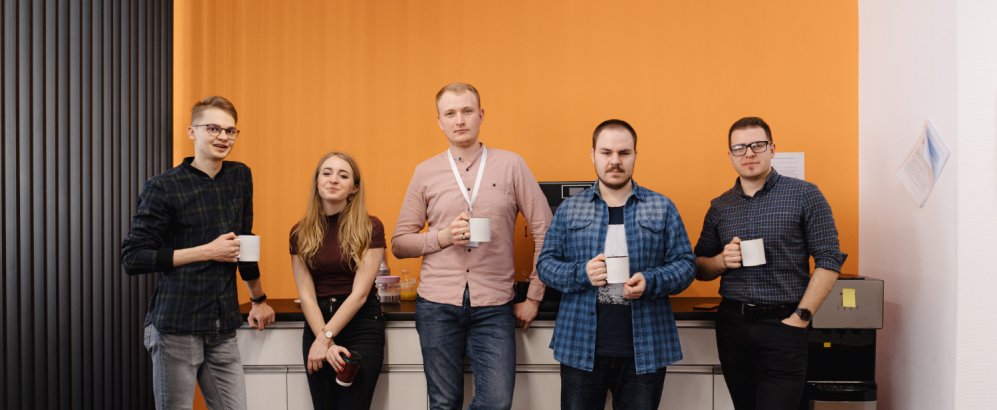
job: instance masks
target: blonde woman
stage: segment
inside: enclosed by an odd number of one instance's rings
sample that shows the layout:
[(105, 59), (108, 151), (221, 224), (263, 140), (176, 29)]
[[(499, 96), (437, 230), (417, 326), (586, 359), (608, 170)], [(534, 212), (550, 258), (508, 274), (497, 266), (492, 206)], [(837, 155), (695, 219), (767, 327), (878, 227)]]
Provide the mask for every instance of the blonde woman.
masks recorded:
[[(306, 213), (291, 230), (290, 249), (293, 272), (306, 321), (304, 329), (302, 349), (314, 409), (369, 409), (383, 360), (384, 336), (384, 321), (374, 287), (376, 273), (385, 251), (384, 229), (381, 221), (367, 213), (364, 197), (364, 186), (356, 162), (347, 154), (335, 152), (321, 157), (314, 175), (314, 185)], [(351, 356), (351, 351), (362, 354), (361, 366), (350, 387), (342, 387), (335, 382), (336, 373), (343, 369), (345, 362), (342, 356)]]

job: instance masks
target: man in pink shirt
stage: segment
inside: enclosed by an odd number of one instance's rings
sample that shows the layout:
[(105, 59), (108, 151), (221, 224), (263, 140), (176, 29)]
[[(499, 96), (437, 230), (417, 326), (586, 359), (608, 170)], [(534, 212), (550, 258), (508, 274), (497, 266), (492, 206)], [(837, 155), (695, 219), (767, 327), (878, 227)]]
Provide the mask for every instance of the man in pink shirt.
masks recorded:
[[(423, 257), (417, 301), (416, 326), (419, 333), (431, 409), (459, 409), (463, 402), (463, 367), (465, 351), (471, 361), (475, 394), (469, 409), (511, 409), (515, 378), (515, 325), (518, 320), (526, 330), (536, 314), (545, 289), (534, 268), (526, 302), (513, 305), (514, 259), (513, 245), (514, 225), (518, 212), (523, 213), (535, 242), (534, 263), (541, 249), (546, 230), (552, 218), (549, 206), (537, 182), (521, 157), (511, 152), (487, 147), (477, 139), (484, 114), (477, 90), (469, 84), (454, 83), (441, 88), (436, 97), (439, 124), (449, 143), (449, 149), (428, 159), (417, 166), (407, 191), (392, 239), (392, 251), (397, 258)], [(470, 243), (469, 218), (489, 218), (491, 241)]]

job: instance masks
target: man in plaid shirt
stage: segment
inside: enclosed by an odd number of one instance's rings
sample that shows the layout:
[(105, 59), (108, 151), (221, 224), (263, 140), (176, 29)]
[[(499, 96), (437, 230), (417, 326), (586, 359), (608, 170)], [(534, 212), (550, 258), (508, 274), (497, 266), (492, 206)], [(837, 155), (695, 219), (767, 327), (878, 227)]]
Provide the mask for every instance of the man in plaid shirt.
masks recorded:
[[(799, 408), (807, 371), (809, 322), (834, 286), (847, 255), (841, 252), (835, 222), (828, 202), (814, 183), (780, 175), (772, 166), (775, 150), (771, 129), (765, 121), (757, 117), (745, 117), (733, 123), (728, 132), (728, 155), (738, 176), (735, 185), (713, 200), (704, 220), (703, 229), (695, 249), (698, 279), (703, 280), (721, 278), (720, 291), (722, 299), (716, 324), (718, 352), (725, 380), (736, 410), (790, 410)], [(742, 263), (742, 241), (763, 239), (764, 264)], [(810, 273), (810, 257), (814, 259), (814, 271)]]
[[(561, 404), (564, 409), (603, 408), (607, 390), (613, 393), (614, 408), (657, 409), (661, 398), (666, 366), (682, 358), (678, 335), (669, 297), (687, 288), (694, 279), (695, 267), (690, 243), (676, 207), (668, 198), (639, 186), (632, 179), (636, 156), (637, 133), (626, 121), (611, 119), (598, 125), (593, 134), (592, 159), (599, 180), (590, 188), (564, 201), (559, 207), (549, 228), (537, 265), (540, 277), (546, 285), (563, 293), (551, 344), (555, 357), (561, 364)], [(623, 283), (608, 284), (606, 258), (629, 258), (630, 278)]]
[(252, 308), (249, 314), (249, 325), (262, 330), (276, 319), (273, 309), (267, 305), (257, 262), (239, 261), (239, 234), (251, 234), (253, 222), (252, 199), (252, 176), (249, 168), (242, 163), (224, 160), (231, 152), (240, 131), (236, 128), (237, 110), (226, 98), (208, 97), (194, 105), (187, 135), (194, 143), (194, 157), (146, 182), (128, 236), (122, 243), (122, 261), (125, 272), (131, 275), (161, 272), (145, 320), (144, 342), (152, 357), (154, 397), (158, 409), (192, 408), (195, 384), (199, 383), (209, 408), (246, 408), (246, 391), (235, 331), (241, 324), (235, 278), (236, 268), (249, 289)]

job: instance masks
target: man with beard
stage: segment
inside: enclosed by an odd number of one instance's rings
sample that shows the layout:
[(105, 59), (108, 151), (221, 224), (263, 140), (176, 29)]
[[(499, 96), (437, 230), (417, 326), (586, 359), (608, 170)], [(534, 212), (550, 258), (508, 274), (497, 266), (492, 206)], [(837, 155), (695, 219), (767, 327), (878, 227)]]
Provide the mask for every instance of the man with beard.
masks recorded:
[[(627, 122), (612, 118), (599, 124), (593, 133), (592, 159), (599, 180), (593, 186), (567, 199), (559, 206), (547, 233), (537, 265), (541, 281), (563, 293), (551, 344), (555, 357), (561, 364), (561, 405), (563, 409), (602, 409), (608, 391), (612, 391), (614, 408), (657, 409), (661, 398), (666, 366), (681, 359), (678, 335), (669, 297), (687, 288), (694, 279), (695, 267), (690, 243), (676, 207), (667, 197), (639, 186), (631, 179), (635, 164), (637, 134)], [(609, 278), (606, 259), (628, 260), (629, 268), (622, 279)]]

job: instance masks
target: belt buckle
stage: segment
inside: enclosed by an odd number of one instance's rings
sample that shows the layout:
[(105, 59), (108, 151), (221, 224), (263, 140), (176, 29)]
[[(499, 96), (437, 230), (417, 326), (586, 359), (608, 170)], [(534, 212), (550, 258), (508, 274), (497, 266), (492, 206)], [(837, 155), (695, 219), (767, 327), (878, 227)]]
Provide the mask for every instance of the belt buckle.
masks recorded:
[(758, 305), (747, 303), (741, 303), (740, 308), (742, 316), (748, 316), (748, 314), (746, 311), (746, 307), (753, 308), (757, 306)]

